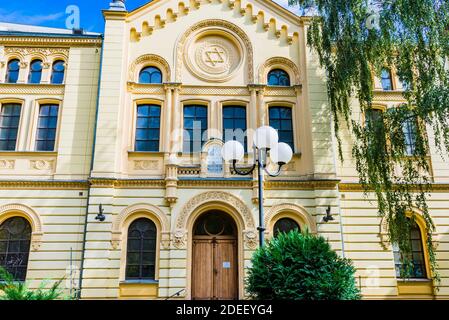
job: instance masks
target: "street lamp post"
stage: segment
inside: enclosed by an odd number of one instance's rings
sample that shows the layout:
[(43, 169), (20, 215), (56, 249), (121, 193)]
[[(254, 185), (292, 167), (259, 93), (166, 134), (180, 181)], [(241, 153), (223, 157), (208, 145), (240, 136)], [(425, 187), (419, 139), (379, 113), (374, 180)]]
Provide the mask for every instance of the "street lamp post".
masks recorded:
[[(291, 160), (293, 152), (290, 146), (285, 143), (279, 143), (278, 134), (276, 130), (269, 126), (262, 126), (257, 129), (254, 136), (254, 143), (253, 147), (254, 157), (254, 163), (252, 167), (243, 171), (237, 168), (236, 163), (244, 158), (244, 147), (240, 142), (233, 140), (226, 142), (222, 149), (222, 156), (225, 161), (232, 162), (232, 168), (238, 175), (248, 175), (254, 172), (257, 166), (258, 174), (258, 195), (259, 217), (259, 225), (257, 229), (259, 232), (259, 240), (261, 248), (264, 244), (264, 230), (265, 232), (264, 221), (263, 194), (263, 172), (272, 177), (278, 176), (281, 172), (281, 168)], [(269, 159), (278, 166), (277, 171), (273, 173), (269, 171), (267, 167)]]

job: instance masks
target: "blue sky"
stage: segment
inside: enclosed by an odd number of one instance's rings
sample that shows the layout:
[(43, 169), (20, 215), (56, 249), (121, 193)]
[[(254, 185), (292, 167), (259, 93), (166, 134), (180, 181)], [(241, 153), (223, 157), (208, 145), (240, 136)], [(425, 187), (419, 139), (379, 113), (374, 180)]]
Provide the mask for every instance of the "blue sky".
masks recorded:
[[(106, 9), (109, 5), (110, 0), (38, 0), (2, 0), (0, 7), (0, 22), (5, 22), (36, 25), (49, 27), (66, 28), (66, 22), (68, 15), (66, 12), (68, 6), (75, 5), (79, 8), (80, 18), (80, 27), (85, 29), (86, 31), (99, 32), (103, 31), (104, 22), (101, 12), (102, 9)], [(126, 5), (128, 10), (132, 10), (145, 4), (149, 0), (126, 0)], [(275, 1), (286, 7), (288, 0), (277, 0)], [(291, 11), (296, 11), (294, 7)]]

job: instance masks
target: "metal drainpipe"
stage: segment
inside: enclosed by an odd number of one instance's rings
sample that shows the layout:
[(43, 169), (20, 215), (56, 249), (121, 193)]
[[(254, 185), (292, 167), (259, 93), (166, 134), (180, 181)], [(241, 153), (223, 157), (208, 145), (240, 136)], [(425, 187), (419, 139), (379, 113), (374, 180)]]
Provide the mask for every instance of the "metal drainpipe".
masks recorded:
[(82, 248), (82, 254), (80, 266), (79, 287), (77, 294), (77, 299), (81, 298), (82, 285), (83, 279), (84, 264), (85, 258), (85, 252), (87, 233), (88, 217), (90, 201), (90, 194), (91, 188), (90, 184), (91, 176), (94, 164), (95, 153), (96, 139), (97, 128), (99, 109), (100, 87), (101, 81), (103, 62), (104, 37), (101, 35), (102, 41), (100, 56), (100, 61), (98, 82), (97, 93), (96, 112), (95, 116), (92, 146), (91, 153), (91, 161), (90, 165), (88, 181), (87, 200), (85, 214), (85, 220), (83, 237)]
[[(338, 182), (336, 187), (337, 195), (337, 201), (339, 220), (340, 232), (341, 246), (342, 257), (345, 258), (345, 246), (344, 241), (343, 226), (343, 222), (341, 206), (340, 197), (339, 185)], [(333, 153), (333, 159), (335, 171), (337, 174), (337, 155), (336, 157), (337, 151), (336, 140), (335, 133), (336, 135), (335, 129), (333, 124), (334, 122), (334, 117), (332, 111), (331, 113), (330, 122), (332, 139)]]

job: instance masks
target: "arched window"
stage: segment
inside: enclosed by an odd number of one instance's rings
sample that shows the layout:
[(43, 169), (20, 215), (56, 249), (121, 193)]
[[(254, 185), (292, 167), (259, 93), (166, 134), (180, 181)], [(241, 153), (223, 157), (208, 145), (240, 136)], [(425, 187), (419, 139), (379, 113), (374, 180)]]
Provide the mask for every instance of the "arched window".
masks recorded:
[(30, 223), (24, 217), (12, 217), (3, 222), (0, 226), (0, 265), (13, 275), (15, 280), (24, 281), (26, 277), (30, 246), (31, 236), (31, 232), (32, 232)]
[(128, 230), (127, 248), (126, 269), (126, 280), (155, 280), (155, 275), (156, 249), (157, 233), (156, 225), (150, 219), (144, 218), (139, 218), (132, 222)]
[(288, 73), (281, 69), (274, 69), (269, 72), (267, 81), (268, 85), (273, 86), (290, 86), (290, 79)]
[(279, 233), (284, 232), (282, 233), (287, 233), (293, 230), (296, 230), (301, 231), (299, 224), (294, 220), (290, 218), (282, 218), (277, 221), (276, 222), (273, 228), (273, 234), (275, 238)]
[(28, 83), (33, 84), (39, 84), (41, 80), (42, 74), (42, 60), (40, 60), (36, 59), (38, 60), (33, 60), (30, 65), (30, 71), (29, 76)]
[(139, 77), (139, 83), (148, 84), (158, 84), (162, 83), (162, 75), (161, 70), (155, 67), (151, 66), (145, 68), (141, 70)]
[(391, 73), (390, 69), (384, 68), (381, 70), (381, 81), (383, 90), (392, 90), (393, 88)]
[(51, 79), (51, 84), (62, 84), (64, 81), (65, 66), (65, 62), (62, 60), (58, 60), (53, 63)]
[(402, 253), (398, 245), (394, 243), (393, 248), (394, 257), (396, 273), (397, 278), (401, 278), (403, 274), (410, 278), (427, 278), (427, 274), (426, 270), (424, 253), (423, 246), (424, 243), (422, 237), (421, 229), (415, 221), (411, 221), (409, 244), (411, 250), (411, 254), (403, 259), (404, 261), (408, 262), (407, 265), (404, 265), (401, 260)]
[(17, 83), (19, 75), (20, 66), (20, 62), (18, 59), (14, 59), (9, 61), (7, 67), (7, 71), (5, 81), (7, 83)]

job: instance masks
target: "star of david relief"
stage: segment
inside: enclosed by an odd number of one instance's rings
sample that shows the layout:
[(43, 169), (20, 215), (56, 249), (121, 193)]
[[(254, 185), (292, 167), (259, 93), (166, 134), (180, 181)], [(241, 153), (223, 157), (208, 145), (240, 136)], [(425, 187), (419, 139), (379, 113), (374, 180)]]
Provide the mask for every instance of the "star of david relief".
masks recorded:
[(205, 53), (206, 57), (205, 62), (215, 67), (218, 64), (225, 63), (223, 55), (226, 53), (223, 50), (217, 47), (214, 47), (213, 49), (205, 51)]

